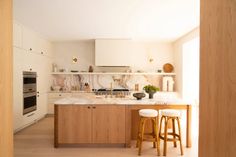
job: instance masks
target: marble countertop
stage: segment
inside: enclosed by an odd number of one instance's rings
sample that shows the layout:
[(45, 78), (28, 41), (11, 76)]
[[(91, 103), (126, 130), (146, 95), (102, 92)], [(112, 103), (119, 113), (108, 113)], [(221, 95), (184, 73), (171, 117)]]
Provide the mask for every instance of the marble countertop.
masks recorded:
[(176, 99), (164, 98), (159, 98), (149, 99), (148, 96), (147, 96), (141, 100), (137, 100), (137, 99), (133, 97), (119, 98), (109, 98), (111, 97), (105, 98), (105, 96), (95, 96), (97, 95), (86, 93), (88, 94), (82, 94), (78, 96), (75, 96), (63, 98), (58, 100), (54, 102), (54, 104), (59, 105), (89, 105), (87, 104), (92, 105), (107, 104), (126, 105), (147, 105), (164, 104), (162, 105), (171, 104), (190, 104), (180, 99), (174, 98)]

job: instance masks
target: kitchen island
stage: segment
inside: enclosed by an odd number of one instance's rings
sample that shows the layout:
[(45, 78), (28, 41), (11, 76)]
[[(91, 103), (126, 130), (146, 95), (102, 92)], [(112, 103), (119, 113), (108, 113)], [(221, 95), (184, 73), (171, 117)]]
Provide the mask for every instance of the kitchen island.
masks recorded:
[[(171, 100), (166, 101), (153, 99), (149, 99), (137, 100), (133, 98), (109, 98), (97, 97), (94, 95), (86, 94), (80, 97), (71, 97), (62, 99), (55, 102), (54, 111), (55, 109), (54, 146), (57, 147), (62, 146), (79, 145), (77, 146), (84, 145), (105, 145), (109, 146), (113, 145), (117, 145), (129, 147), (131, 146), (131, 140), (135, 140), (137, 136), (137, 132), (139, 119), (138, 112), (139, 109), (149, 108), (158, 110), (165, 109), (169, 109), (186, 110), (186, 147), (191, 147), (191, 116), (192, 108), (190, 104), (183, 102), (179, 100)], [(147, 131), (151, 128), (147, 127)]]

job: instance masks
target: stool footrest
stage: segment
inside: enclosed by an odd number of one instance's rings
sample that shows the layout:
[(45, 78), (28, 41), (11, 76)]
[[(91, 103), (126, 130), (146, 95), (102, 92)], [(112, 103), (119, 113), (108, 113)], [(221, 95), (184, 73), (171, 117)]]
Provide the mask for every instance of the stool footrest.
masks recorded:
[[(171, 133), (167, 133), (167, 135), (172, 135), (174, 137), (175, 135), (175, 138), (167, 138), (167, 141), (172, 141), (173, 142), (180, 141), (180, 136), (177, 134)], [(164, 137), (164, 133), (160, 133), (162, 134), (159, 134), (159, 138), (163, 140), (166, 139)]]

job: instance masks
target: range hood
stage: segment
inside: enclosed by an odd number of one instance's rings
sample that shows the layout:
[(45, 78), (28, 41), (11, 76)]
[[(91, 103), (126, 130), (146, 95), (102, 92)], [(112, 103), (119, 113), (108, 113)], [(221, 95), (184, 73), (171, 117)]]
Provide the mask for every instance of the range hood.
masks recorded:
[(95, 64), (96, 66), (111, 67), (124, 67), (131, 66), (132, 54), (132, 44), (131, 40), (111, 39), (96, 39), (95, 42)]

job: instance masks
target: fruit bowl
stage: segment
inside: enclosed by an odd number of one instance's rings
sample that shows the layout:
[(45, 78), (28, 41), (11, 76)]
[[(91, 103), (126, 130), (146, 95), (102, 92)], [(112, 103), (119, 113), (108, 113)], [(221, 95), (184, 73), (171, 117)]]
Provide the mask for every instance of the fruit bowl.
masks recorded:
[(134, 93), (133, 96), (138, 100), (140, 100), (146, 96), (146, 94), (141, 92), (142, 93)]

